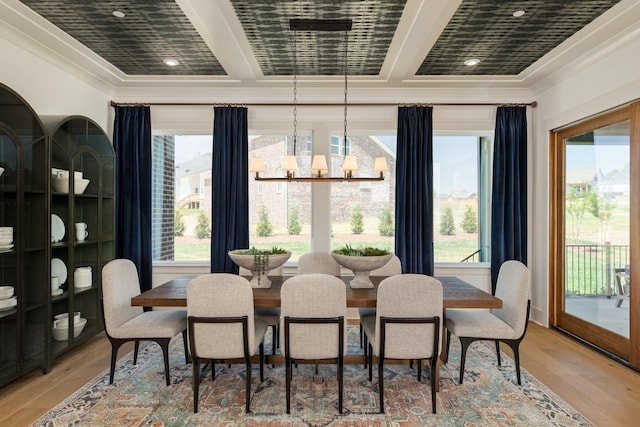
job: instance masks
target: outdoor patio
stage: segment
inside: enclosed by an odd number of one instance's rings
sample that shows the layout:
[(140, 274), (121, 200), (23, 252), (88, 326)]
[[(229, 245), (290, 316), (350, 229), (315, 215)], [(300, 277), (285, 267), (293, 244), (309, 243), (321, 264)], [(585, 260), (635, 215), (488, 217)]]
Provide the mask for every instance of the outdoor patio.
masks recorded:
[(612, 331), (625, 337), (629, 337), (629, 302), (628, 297), (624, 299), (620, 307), (616, 307), (616, 302), (617, 298), (615, 295), (610, 297), (602, 296), (568, 296), (565, 301), (565, 312)]

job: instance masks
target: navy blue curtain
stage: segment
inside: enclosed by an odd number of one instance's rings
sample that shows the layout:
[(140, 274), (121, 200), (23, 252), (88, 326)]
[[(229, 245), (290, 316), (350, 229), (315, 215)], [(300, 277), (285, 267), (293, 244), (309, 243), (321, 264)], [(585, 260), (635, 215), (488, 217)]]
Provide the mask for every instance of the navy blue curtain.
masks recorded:
[(114, 147), (116, 158), (116, 204), (116, 216), (115, 257), (130, 259), (138, 268), (141, 292), (152, 288), (151, 197), (152, 191), (151, 167), (152, 163), (151, 150), (151, 131), (150, 108), (143, 106), (116, 106), (114, 124)]
[(230, 250), (249, 247), (248, 190), (248, 136), (247, 107), (214, 107), (214, 113), (213, 151), (212, 168), (212, 226), (211, 249), (211, 272), (217, 272), (238, 273), (238, 266), (226, 255)]
[(518, 260), (526, 264), (527, 260), (527, 134), (526, 107), (497, 107), (494, 148), (491, 214), (491, 263), (492, 289), (494, 293), (500, 267), (506, 260)]
[(434, 269), (433, 242), (433, 161), (432, 146), (433, 142), (432, 107), (423, 107), (412, 106), (398, 108), (396, 181), (395, 228), (395, 246), (396, 254), (401, 260), (403, 273), (417, 273), (433, 275)]

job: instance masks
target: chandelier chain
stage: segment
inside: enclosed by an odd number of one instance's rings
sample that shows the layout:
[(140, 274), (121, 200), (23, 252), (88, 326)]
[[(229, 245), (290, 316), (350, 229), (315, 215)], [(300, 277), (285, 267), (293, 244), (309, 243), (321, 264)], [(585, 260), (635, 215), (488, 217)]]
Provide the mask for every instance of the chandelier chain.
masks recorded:
[(344, 150), (344, 155), (347, 156), (347, 95), (347, 86), (348, 64), (348, 29), (345, 32), (345, 58), (344, 63), (345, 61), (344, 86), (344, 134), (343, 138)]
[(295, 28), (294, 31), (294, 69), (293, 84), (294, 88), (293, 95), (293, 114), (294, 118), (293, 123), (293, 155), (296, 156), (297, 131), (297, 49), (296, 42), (297, 38)]

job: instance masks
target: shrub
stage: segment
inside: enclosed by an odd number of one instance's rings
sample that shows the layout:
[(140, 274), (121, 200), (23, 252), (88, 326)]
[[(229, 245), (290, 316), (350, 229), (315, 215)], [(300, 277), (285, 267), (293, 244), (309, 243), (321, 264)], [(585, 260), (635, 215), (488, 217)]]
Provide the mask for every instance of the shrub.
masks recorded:
[(262, 205), (260, 209), (259, 216), (259, 221), (256, 227), (256, 234), (261, 237), (267, 237), (271, 235), (273, 231), (273, 225), (270, 223), (269, 218), (268, 211), (265, 205)]
[(195, 233), (197, 238), (200, 239), (209, 238), (211, 235), (211, 231), (209, 223), (209, 217), (203, 213), (198, 214), (198, 222), (195, 228)]
[(183, 236), (184, 234), (185, 229), (185, 225), (182, 219), (182, 213), (178, 210), (176, 210), (174, 214), (174, 236)]
[(363, 214), (360, 205), (356, 205), (352, 210), (350, 223), (351, 227), (351, 231), (355, 234), (362, 234), (364, 226)]
[(299, 235), (301, 231), (301, 226), (298, 219), (298, 207), (293, 207), (290, 211), (288, 220), (287, 229), (289, 235)]
[(451, 208), (447, 207), (444, 211), (441, 217), (440, 228), (440, 235), (455, 235), (455, 227), (453, 213)]
[(382, 209), (380, 216), (379, 233), (382, 236), (393, 236), (395, 229), (392, 214), (389, 205), (385, 205)]
[(461, 225), (462, 230), (466, 233), (478, 233), (478, 228), (477, 215), (475, 210), (470, 206), (468, 206), (465, 211)]

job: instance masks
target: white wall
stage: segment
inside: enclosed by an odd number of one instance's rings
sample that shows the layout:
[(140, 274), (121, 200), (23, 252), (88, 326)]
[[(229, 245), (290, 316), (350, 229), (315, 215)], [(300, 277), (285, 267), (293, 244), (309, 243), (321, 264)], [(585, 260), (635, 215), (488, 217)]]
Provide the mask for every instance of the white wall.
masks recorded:
[(111, 123), (109, 102), (111, 97), (106, 93), (81, 80), (14, 44), (8, 40), (0, 36), (0, 51), (2, 55), (0, 66), (0, 82), (7, 86), (23, 98), (43, 121), (46, 126), (53, 126), (62, 118), (74, 115), (84, 116), (93, 120), (106, 132), (110, 135)]
[(550, 131), (634, 100), (640, 97), (640, 31), (636, 31), (613, 47), (609, 47), (606, 54), (598, 55), (594, 52), (584, 60), (590, 63), (585, 66), (576, 65), (564, 71), (561, 78), (556, 75), (556, 83), (534, 95), (539, 107), (533, 110), (533, 137), (531, 146), (532, 154), (530, 161), (533, 186), (530, 202), (533, 210), (529, 218), (531, 231), (530, 236), (530, 265), (532, 269), (532, 318), (543, 325), (548, 325), (549, 265), (548, 253), (549, 243), (549, 144), (548, 137)]

